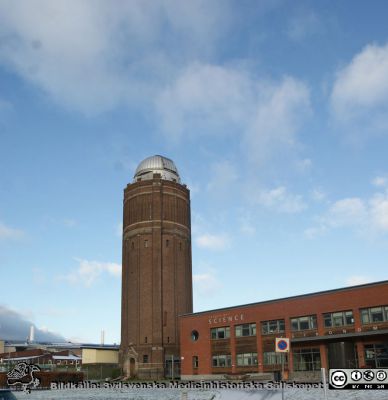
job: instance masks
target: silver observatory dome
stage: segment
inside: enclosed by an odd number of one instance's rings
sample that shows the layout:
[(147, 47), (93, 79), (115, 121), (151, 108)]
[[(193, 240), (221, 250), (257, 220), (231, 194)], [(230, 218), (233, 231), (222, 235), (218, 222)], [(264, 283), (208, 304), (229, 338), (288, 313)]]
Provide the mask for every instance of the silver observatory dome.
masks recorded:
[(155, 155), (145, 159), (141, 161), (136, 170), (134, 176), (134, 182), (141, 180), (146, 180), (153, 179), (153, 174), (155, 173), (160, 174), (162, 179), (176, 182), (180, 184), (180, 177), (177, 168), (172, 160), (168, 158), (164, 157), (160, 155)]

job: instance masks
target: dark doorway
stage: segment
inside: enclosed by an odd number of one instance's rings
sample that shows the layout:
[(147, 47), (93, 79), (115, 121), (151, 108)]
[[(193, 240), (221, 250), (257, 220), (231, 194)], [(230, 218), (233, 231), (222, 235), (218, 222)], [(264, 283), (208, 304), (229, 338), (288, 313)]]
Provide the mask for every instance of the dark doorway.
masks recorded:
[(338, 342), (328, 344), (328, 358), (329, 368), (357, 368), (358, 366), (355, 346), (353, 342), (347, 342)]

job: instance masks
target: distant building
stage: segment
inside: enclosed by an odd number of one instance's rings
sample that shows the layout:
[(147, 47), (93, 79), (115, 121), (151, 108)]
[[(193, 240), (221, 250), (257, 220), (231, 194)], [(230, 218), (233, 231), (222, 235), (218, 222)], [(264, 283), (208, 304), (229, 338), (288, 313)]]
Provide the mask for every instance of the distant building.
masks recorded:
[(388, 280), (369, 284), (255, 303), (185, 315), (180, 318), (181, 332), (182, 379), (221, 379), (235, 375), (268, 376), (273, 379), (273, 374), (278, 376), (282, 368), (281, 355), (275, 351), (275, 338), (290, 338), (290, 352), (285, 355), (285, 374), (289, 379), (303, 381), (320, 380), (320, 368), (388, 368)]
[(82, 346), (82, 361), (83, 365), (94, 364), (107, 364), (118, 365), (119, 361), (118, 357), (119, 353), (119, 346), (100, 345), (102, 346), (95, 345), (97, 346)]
[(0, 340), (0, 354), (5, 352), (4, 348), (5, 350), (4, 341)]
[[(186, 186), (182, 184), (178, 171), (173, 161), (165, 157), (157, 155), (144, 159), (136, 170), (133, 181), (124, 191), (122, 277), (122, 305), (120, 361), (126, 376), (137, 376), (147, 378), (157, 378), (179, 374), (180, 353), (178, 316), (192, 311), (191, 225), (190, 216), (190, 193)], [(172, 364), (177, 371), (172, 372)]]

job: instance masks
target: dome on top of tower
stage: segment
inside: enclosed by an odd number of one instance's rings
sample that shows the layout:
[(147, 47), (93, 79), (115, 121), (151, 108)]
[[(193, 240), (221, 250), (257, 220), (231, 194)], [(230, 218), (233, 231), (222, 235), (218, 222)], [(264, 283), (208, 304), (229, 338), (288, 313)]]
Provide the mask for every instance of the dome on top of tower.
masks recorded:
[(160, 155), (155, 155), (145, 159), (141, 161), (136, 170), (134, 176), (134, 181), (142, 180), (146, 180), (153, 179), (153, 174), (155, 173), (160, 174), (162, 179), (176, 182), (180, 183), (180, 179), (179, 174), (174, 162), (170, 159)]

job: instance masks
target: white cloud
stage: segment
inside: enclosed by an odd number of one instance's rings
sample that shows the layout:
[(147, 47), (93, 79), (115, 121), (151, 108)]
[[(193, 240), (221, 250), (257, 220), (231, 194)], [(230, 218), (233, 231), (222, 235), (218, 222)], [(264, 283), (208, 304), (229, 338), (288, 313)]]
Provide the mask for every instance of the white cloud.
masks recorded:
[[(331, 96), (331, 105), (336, 116), (339, 120), (344, 121), (362, 116), (369, 116), (370, 123), (375, 122), (379, 125), (387, 125), (382, 118), (387, 110), (388, 98), (388, 44), (384, 46), (380, 46), (373, 44), (367, 46), (353, 58), (351, 62), (339, 71), (335, 81)], [(372, 116), (369, 114), (372, 109), (379, 110), (378, 114)]]
[(229, 245), (229, 240), (230, 242), (228, 235), (224, 234), (217, 234), (219, 235), (213, 234), (205, 233), (196, 237), (195, 242), (198, 247), (211, 250), (215, 250), (217, 251), (226, 249)]
[(280, 82), (259, 89), (259, 92), (263, 95), (254, 106), (255, 109), (252, 115), (248, 117), (249, 124), (244, 139), (245, 149), (251, 161), (258, 163), (262, 163), (275, 155), (282, 156), (286, 150), (293, 149), (297, 146), (297, 133), (302, 123), (310, 113), (310, 107), (309, 90), (305, 84), (297, 80), (290, 77), (286, 77)]
[(168, 137), (178, 140), (183, 134), (195, 136), (208, 135), (229, 136), (240, 135), (243, 151), (253, 163), (261, 163), (286, 149), (292, 148), (297, 144), (296, 135), (301, 124), (310, 113), (309, 90), (305, 84), (291, 77), (285, 77), (277, 82), (273, 82), (256, 78), (248, 71), (242, 68), (211, 65), (197, 63), (191, 65), (183, 71), (181, 75), (156, 98), (156, 107), (160, 115), (162, 128)]
[(214, 269), (210, 269), (209, 271), (202, 273), (193, 274), (193, 289), (195, 294), (210, 296), (218, 291), (221, 287), (220, 281), (217, 277)]
[(287, 31), (287, 34), (290, 39), (294, 41), (299, 41), (303, 39), (308, 36), (318, 33), (322, 30), (322, 25), (316, 14), (312, 11), (308, 11), (310, 12), (305, 12), (291, 18), (289, 24)]
[(350, 276), (346, 281), (346, 285), (349, 286), (353, 286), (360, 285), (368, 283), (373, 282), (373, 279), (369, 278), (371, 277), (361, 276)]
[(91, 2), (87, 0), (34, 0), (24, 3), (4, 0), (0, 4), (0, 62), (65, 106), (88, 113), (103, 111), (123, 102), (136, 101), (153, 96), (155, 90), (174, 75), (177, 69), (191, 59), (197, 59), (199, 54), (211, 54), (219, 37), (228, 26), (229, 6), (227, 2), (210, 2), (203, 0), (192, 2), (183, 2), (176, 0), (136, 0), (120, 3), (120, 7), (114, 7), (106, 1), (98, 0)]
[(303, 211), (307, 206), (303, 199), (302, 195), (296, 195), (288, 192), (288, 190), (284, 186), (280, 186), (273, 189), (262, 189), (253, 194), (253, 202), (269, 209), (282, 213), (297, 213)]
[(362, 223), (366, 217), (367, 213), (366, 207), (363, 201), (359, 198), (346, 198), (337, 201), (331, 205), (327, 215), (327, 221), (333, 226), (337, 226), (339, 227), (349, 225), (358, 225)]
[(343, 228), (348, 228), (355, 229), (357, 233), (365, 236), (384, 235), (388, 233), (388, 190), (375, 193), (369, 197), (364, 199), (357, 197), (346, 198), (338, 200), (330, 204), (328, 209), (320, 216), (316, 218), (317, 225), (309, 228), (305, 230), (305, 237), (312, 238), (318, 236), (326, 232), (330, 229)]
[(368, 203), (371, 223), (378, 231), (388, 232), (388, 192), (384, 193), (377, 193), (370, 199)]
[(96, 282), (101, 275), (106, 274), (117, 278), (121, 276), (121, 265), (114, 263), (84, 260), (85, 259), (75, 259), (79, 264), (77, 269), (67, 274), (59, 276), (57, 279), (67, 281), (72, 284), (81, 284), (87, 287), (89, 287)]
[(372, 184), (375, 186), (380, 187), (384, 187), (388, 186), (388, 178), (385, 176), (377, 176), (372, 180)]
[(20, 239), (24, 236), (24, 232), (21, 230), (13, 228), (10, 227), (1, 222), (0, 223), (0, 240), (16, 240)]
[(123, 222), (121, 222), (117, 224), (116, 229), (116, 236), (120, 237), (121, 238), (123, 234)]
[(312, 199), (318, 202), (320, 202), (326, 199), (326, 193), (322, 190), (318, 188), (316, 188), (312, 190), (311, 195)]

